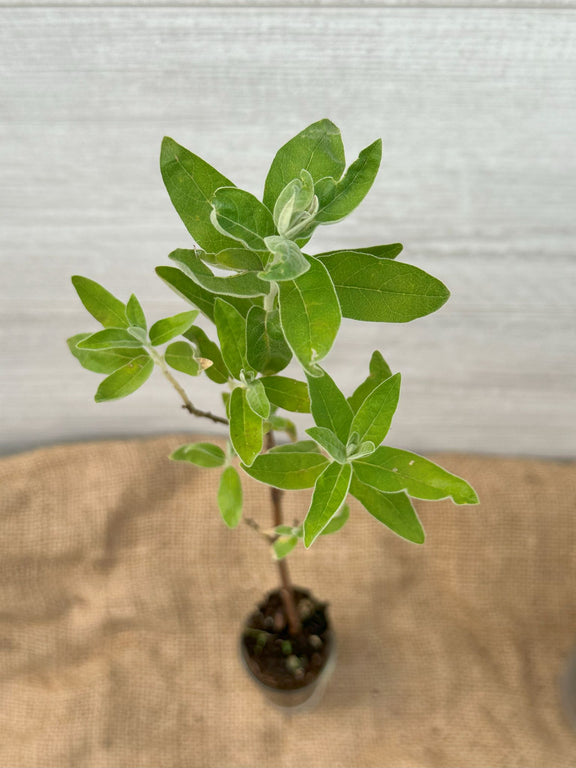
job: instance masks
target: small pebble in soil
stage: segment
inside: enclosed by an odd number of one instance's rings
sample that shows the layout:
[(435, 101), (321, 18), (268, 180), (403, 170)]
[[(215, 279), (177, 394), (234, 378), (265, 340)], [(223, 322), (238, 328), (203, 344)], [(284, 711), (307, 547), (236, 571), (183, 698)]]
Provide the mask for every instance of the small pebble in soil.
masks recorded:
[(309, 638), (309, 643), (312, 648), (317, 649), (321, 648), (323, 644), (322, 640), (321, 639), (318, 635), (311, 635)]
[(297, 606), (297, 608), (300, 618), (304, 621), (312, 615), (315, 611), (315, 607), (311, 600), (305, 598), (300, 600)]
[(291, 672), (295, 673), (299, 670), (301, 670), (301, 663), (299, 659), (296, 655), (292, 654), (286, 660), (286, 666)]

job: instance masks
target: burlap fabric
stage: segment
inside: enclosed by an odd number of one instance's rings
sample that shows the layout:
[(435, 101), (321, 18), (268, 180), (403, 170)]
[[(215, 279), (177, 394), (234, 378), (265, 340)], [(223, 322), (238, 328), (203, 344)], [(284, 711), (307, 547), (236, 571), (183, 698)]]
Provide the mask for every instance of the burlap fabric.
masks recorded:
[[(576, 474), (574, 464), (450, 455), (440, 457), (443, 464), (474, 483), (483, 501), (479, 508), (458, 508), (450, 502), (417, 504), (429, 536), (421, 548), (401, 541), (356, 506), (345, 530), (292, 557), (294, 579), (328, 601), (339, 642), (338, 669), (318, 710), (289, 718), (266, 705), (245, 675), (237, 656), (238, 625), (277, 575), (264, 542), (246, 525), (231, 533), (220, 521), (214, 498), (218, 472), (169, 462), (166, 456), (183, 438), (172, 436), (149, 440), (61, 446), (4, 459), (0, 464), (1, 514), (0, 652), (2, 661), (0, 766), (112, 767), (189, 767), (522, 766), (576, 766), (576, 739), (560, 708), (557, 682), (564, 660), (576, 638)], [(263, 523), (268, 520), (267, 488), (245, 482), (245, 511)], [(301, 517), (309, 494), (291, 493), (286, 504), (288, 518)]]

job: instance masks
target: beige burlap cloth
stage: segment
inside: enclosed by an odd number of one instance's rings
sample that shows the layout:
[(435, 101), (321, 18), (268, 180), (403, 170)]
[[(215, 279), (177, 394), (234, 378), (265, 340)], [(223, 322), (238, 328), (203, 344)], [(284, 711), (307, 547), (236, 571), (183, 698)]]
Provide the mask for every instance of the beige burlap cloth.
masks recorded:
[[(576, 477), (575, 464), (454, 455), (439, 457), (445, 466), (473, 482), (482, 499), (480, 508), (458, 508), (450, 502), (417, 504), (429, 536), (423, 548), (404, 543), (355, 505), (347, 528), (292, 557), (293, 579), (329, 601), (339, 643), (339, 665), (319, 709), (289, 718), (266, 705), (246, 677), (237, 657), (238, 626), (264, 591), (275, 586), (277, 576), (265, 543), (247, 525), (230, 532), (220, 520), (214, 498), (218, 472), (169, 462), (166, 455), (183, 441), (181, 435), (157, 439), (61, 446), (8, 458), (0, 461), (1, 559), (0, 602), (0, 766), (5, 767), (252, 767), (517, 766), (576, 766), (576, 739), (563, 714), (557, 687), (564, 660), (576, 640)], [(265, 524), (268, 518), (267, 487), (245, 482), (245, 511)], [(287, 517), (301, 517), (309, 494), (298, 491), (287, 498)]]

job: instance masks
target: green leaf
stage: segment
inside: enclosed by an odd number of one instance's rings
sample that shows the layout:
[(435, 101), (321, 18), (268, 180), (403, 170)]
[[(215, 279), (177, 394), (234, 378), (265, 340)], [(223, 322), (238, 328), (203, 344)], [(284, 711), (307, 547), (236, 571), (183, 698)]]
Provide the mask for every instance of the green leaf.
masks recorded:
[(317, 364), (328, 354), (337, 335), (341, 318), (340, 307), (332, 281), (322, 262), (307, 256), (310, 266), (310, 270), (292, 281), (278, 282), (280, 315), (282, 327), (288, 344), (303, 367), (312, 375), (318, 375)]
[(324, 455), (318, 452), (316, 445), (313, 441), (303, 441), (276, 447), (264, 454), (258, 455), (251, 466), (241, 466), (245, 472), (258, 481), (286, 490), (295, 490), (313, 487), (318, 477), (327, 465), (328, 461)]
[(215, 296), (201, 287), (179, 269), (175, 267), (165, 266), (160, 266), (155, 270), (158, 276), (177, 294), (196, 307), (211, 320), (214, 321), (214, 306)]
[(267, 294), (271, 288), (268, 283), (259, 279), (255, 274), (251, 273), (240, 274), (228, 277), (216, 277), (209, 268), (203, 262), (198, 254), (192, 250), (177, 249), (168, 256), (181, 265), (186, 273), (200, 286), (211, 293), (222, 295), (246, 297), (253, 297)]
[(288, 377), (276, 376), (262, 377), (260, 380), (265, 388), (268, 399), (274, 405), (291, 412), (310, 413), (310, 401), (308, 392), (308, 388), (305, 383)]
[(324, 119), (310, 125), (281, 147), (274, 159), (266, 179), (263, 199), (266, 206), (272, 211), (278, 197), (288, 183), (294, 179), (299, 178), (302, 169), (308, 170), (315, 182), (324, 177), (328, 176), (339, 179), (345, 168), (344, 149), (339, 129), (329, 120)]
[(203, 261), (218, 267), (231, 270), (242, 271), (258, 271), (262, 269), (268, 257), (268, 252), (257, 252), (239, 247), (225, 249), (217, 253), (208, 253), (202, 250), (199, 254)]
[(340, 464), (333, 462), (327, 466), (323, 473), (317, 479), (310, 507), (303, 525), (305, 547), (309, 548), (335, 515), (345, 501), (350, 485), (352, 474), (352, 467), (348, 464)]
[(345, 397), (331, 378), (326, 372), (322, 370), (322, 375), (314, 377), (307, 376), (311, 403), (311, 411), (317, 426), (329, 429), (336, 434), (342, 443), (346, 444), (349, 436), (353, 415), (352, 411)]
[(341, 530), (348, 520), (350, 513), (350, 509), (348, 504), (344, 504), (339, 511), (331, 520), (326, 527), (322, 530), (321, 535), (331, 534)]
[(156, 346), (161, 345), (186, 332), (194, 322), (199, 314), (197, 310), (184, 312), (167, 318), (159, 320), (152, 325), (149, 334), (151, 345)]
[(388, 432), (398, 403), (401, 379), (401, 375), (397, 373), (380, 384), (367, 396), (354, 416), (351, 427), (351, 432), (358, 432), (358, 442), (371, 441), (376, 447), (383, 441)]
[(374, 351), (371, 357), (369, 368), (369, 376), (362, 382), (348, 399), (348, 402), (355, 413), (367, 396), (381, 383), (392, 376), (392, 372), (388, 365), (379, 351)]
[(422, 544), (426, 538), (419, 519), (408, 497), (403, 493), (386, 494), (360, 482), (354, 475), (350, 487), (350, 492), (365, 508), (368, 512), (398, 535), (414, 543)]
[(97, 390), (95, 397), (95, 402), (100, 402), (122, 398), (132, 393), (142, 386), (150, 376), (154, 368), (154, 364), (149, 355), (145, 354), (132, 360), (117, 370), (101, 382)]
[(231, 186), (232, 182), (199, 157), (178, 144), (171, 138), (165, 137), (162, 143), (160, 165), (163, 180), (173, 205), (193, 238), (203, 249), (216, 253), (228, 247), (236, 247), (236, 242), (224, 236), (214, 228), (210, 220), (212, 208), (210, 200), (218, 188)]
[(315, 198), (314, 180), (307, 170), (301, 168), (300, 177), (288, 182), (276, 200), (273, 212), (273, 217), (277, 230), (280, 235), (293, 240), (295, 235), (307, 226), (317, 211), (318, 202)]
[(244, 465), (250, 466), (263, 448), (263, 429), (262, 418), (255, 413), (247, 402), (246, 390), (238, 386), (232, 391), (229, 406), (230, 428), (230, 438), (234, 448)]
[(250, 366), (260, 373), (267, 375), (274, 374), (284, 369), (292, 359), (292, 353), (285, 340), (280, 322), (279, 312), (275, 310), (267, 312), (262, 308), (254, 306), (249, 312), (246, 319), (247, 359)]
[(257, 379), (247, 385), (246, 392), (246, 400), (250, 408), (259, 416), (263, 419), (267, 419), (270, 414), (270, 403), (267, 397), (266, 392), (261, 380)]
[(174, 369), (192, 376), (198, 376), (203, 370), (195, 358), (194, 351), (189, 343), (184, 341), (178, 341), (170, 344), (166, 349), (164, 357), (167, 364)]
[(478, 504), (478, 498), (474, 490), (466, 481), (419, 455), (406, 451), (382, 445), (374, 453), (367, 457), (354, 462), (354, 471), (360, 481), (381, 491), (391, 493), (406, 491), (410, 496), (421, 499), (434, 500), (452, 498), (455, 504)]
[(393, 259), (402, 252), (403, 248), (402, 244), (398, 243), (389, 244), (365, 247), (361, 247), (335, 250), (324, 252), (319, 254), (315, 254), (315, 258), (321, 259), (327, 256), (357, 252), (366, 254), (381, 258)]
[(267, 249), (263, 239), (276, 233), (271, 211), (253, 195), (248, 192), (232, 186), (223, 186), (214, 192), (211, 202), (213, 207), (210, 219), (214, 227), (223, 233), (239, 241), (246, 247), (255, 251), (262, 251)]
[(198, 356), (212, 361), (212, 366), (204, 370), (206, 374), (213, 382), (221, 384), (227, 382), (230, 375), (222, 357), (220, 350), (216, 343), (209, 339), (203, 329), (193, 324), (183, 335), (195, 345)]
[(272, 543), (275, 560), (280, 560), (287, 556), (294, 549), (298, 542), (298, 537), (293, 535), (289, 536), (281, 536)]
[(344, 252), (322, 257), (321, 261), (328, 271), (335, 287), (342, 310), (343, 316), (362, 321), (387, 322), (407, 322), (436, 311), (446, 302), (450, 294), (442, 282), (414, 266), (353, 251)]
[(246, 321), (238, 311), (229, 303), (223, 299), (217, 298), (215, 304), (214, 319), (216, 326), (223, 358), (228, 369), (235, 379), (240, 379), (240, 372), (248, 367), (246, 359)]
[(66, 341), (71, 352), (84, 368), (97, 373), (110, 374), (130, 361), (145, 354), (145, 350), (141, 347), (135, 348), (117, 348), (101, 350), (91, 350), (79, 349), (76, 345), (93, 334), (88, 333), (81, 333), (70, 338)]
[(217, 498), (219, 507), (223, 520), (229, 528), (235, 528), (240, 522), (242, 515), (242, 488), (240, 478), (235, 468), (229, 465), (221, 475)]
[(314, 439), (316, 443), (326, 450), (333, 460), (339, 463), (345, 463), (347, 459), (345, 446), (338, 438), (331, 429), (323, 427), (312, 427), (305, 430), (308, 435)]
[(330, 178), (321, 180), (315, 185), (315, 190), (320, 202), (319, 209), (313, 221), (318, 224), (335, 222), (347, 216), (364, 198), (372, 186), (379, 169), (382, 153), (382, 141), (378, 139), (360, 152), (358, 159), (351, 165), (342, 179), (337, 182)]
[(147, 327), (146, 318), (143, 310), (136, 296), (132, 293), (126, 306), (126, 316), (129, 322), (130, 326), (137, 327), (146, 332)]
[(98, 350), (112, 348), (141, 348), (142, 342), (134, 337), (127, 329), (121, 328), (108, 328), (92, 334), (78, 343), (78, 348), (83, 349)]
[(297, 439), (297, 432), (295, 424), (290, 420), (272, 413), (267, 419), (271, 429), (278, 431), (284, 431), (289, 436), (291, 440), (296, 441)]
[(146, 331), (142, 328), (137, 326), (130, 325), (127, 329), (130, 334), (135, 338), (144, 346), (147, 342), (147, 335)]
[(126, 306), (98, 283), (86, 277), (76, 275), (71, 278), (73, 284), (82, 303), (89, 313), (106, 328), (121, 328), (129, 326), (129, 322), (126, 316)]
[(265, 281), (280, 281), (293, 280), (308, 271), (311, 266), (296, 243), (283, 237), (277, 236), (270, 236), (265, 239), (265, 243), (272, 255), (267, 264), (264, 270), (258, 273), (258, 277)]
[(185, 461), (204, 468), (214, 468), (223, 466), (227, 460), (224, 452), (219, 446), (205, 442), (199, 442), (183, 445), (178, 448), (170, 455), (170, 459), (180, 461)]

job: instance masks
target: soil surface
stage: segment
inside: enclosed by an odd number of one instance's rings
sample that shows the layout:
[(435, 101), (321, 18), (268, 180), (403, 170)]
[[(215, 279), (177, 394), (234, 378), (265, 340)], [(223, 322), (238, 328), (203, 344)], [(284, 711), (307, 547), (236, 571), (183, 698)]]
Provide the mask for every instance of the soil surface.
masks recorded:
[(282, 598), (278, 590), (269, 593), (248, 618), (243, 632), (242, 641), (247, 656), (246, 660), (251, 670), (260, 681), (267, 685), (280, 690), (291, 690), (304, 687), (316, 679), (327, 660), (331, 641), (329, 621), (327, 617), (327, 604), (318, 602), (309, 591), (302, 588), (294, 588), (294, 595), (302, 625), (302, 632), (296, 637), (290, 635)]

